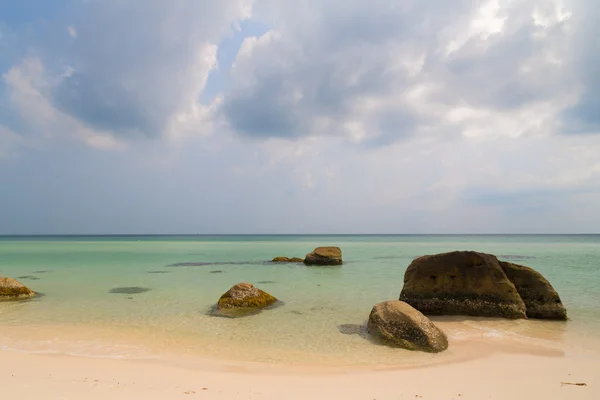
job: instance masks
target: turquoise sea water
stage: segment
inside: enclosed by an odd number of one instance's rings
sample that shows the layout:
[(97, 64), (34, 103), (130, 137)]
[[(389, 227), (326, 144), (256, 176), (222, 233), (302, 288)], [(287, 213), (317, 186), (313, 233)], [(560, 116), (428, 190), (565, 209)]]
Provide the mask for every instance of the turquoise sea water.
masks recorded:
[[(359, 334), (350, 334), (366, 320), (372, 306), (377, 302), (398, 298), (406, 268), (416, 256), (455, 250), (474, 250), (492, 253), (503, 259), (530, 266), (544, 274), (561, 295), (570, 317), (568, 322), (482, 320), (461, 318), (439, 319), (439, 325), (448, 332), (451, 344), (450, 354), (458, 355), (461, 344), (476, 340), (491, 345), (506, 341), (533, 348), (546, 347), (562, 351), (573, 349), (594, 350), (600, 340), (600, 235), (376, 236), (146, 236), (0, 237), (0, 276), (14, 277), (44, 296), (29, 301), (0, 303), (0, 348), (21, 351), (59, 352), (99, 356), (152, 357), (168, 353), (235, 358), (263, 361), (306, 362), (317, 360), (343, 364), (420, 362), (415, 357), (431, 357), (377, 346)], [(224, 291), (241, 281), (251, 282), (285, 302), (280, 307), (241, 319), (218, 318), (206, 314)], [(268, 262), (275, 256), (303, 256), (318, 245), (333, 245), (342, 247), (345, 265), (334, 268), (307, 267), (301, 264), (280, 265)], [(150, 290), (142, 293), (122, 294), (109, 292), (118, 287), (138, 287)], [(172, 266), (180, 263), (196, 263), (200, 265)]]

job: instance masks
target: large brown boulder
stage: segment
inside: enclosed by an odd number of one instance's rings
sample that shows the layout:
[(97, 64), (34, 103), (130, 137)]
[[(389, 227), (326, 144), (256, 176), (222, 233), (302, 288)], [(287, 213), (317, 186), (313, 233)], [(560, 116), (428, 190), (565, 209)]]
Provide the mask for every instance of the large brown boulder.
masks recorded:
[(36, 293), (22, 284), (16, 280), (12, 278), (0, 277), (0, 301), (5, 300), (14, 300), (31, 298), (37, 295)]
[(342, 253), (340, 247), (318, 247), (312, 252), (306, 255), (304, 262), (307, 265), (340, 265), (343, 263), (342, 258)]
[(526, 307), (526, 314), (528, 318), (563, 320), (567, 320), (567, 312), (558, 294), (549, 282), (538, 272), (529, 267), (500, 261), (500, 265), (509, 279), (515, 286)]
[(271, 305), (278, 301), (275, 297), (253, 286), (252, 284), (243, 282), (235, 285), (221, 296), (217, 304), (217, 308), (221, 314), (229, 316), (235, 316), (254, 313)]
[(368, 322), (368, 329), (370, 334), (377, 339), (389, 345), (402, 348), (436, 353), (447, 349), (448, 345), (448, 341), (446, 335), (426, 317), (420, 312), (405, 302), (395, 300), (376, 304), (371, 311)]
[(471, 251), (456, 251), (448, 253), (419, 257), (411, 263), (405, 273), (404, 280), (404, 286), (400, 295), (400, 300), (404, 301), (425, 314), (438, 315), (464, 315), (490, 317), (500, 317), (513, 319), (526, 318), (526, 307), (515, 286), (506, 275), (495, 256)]

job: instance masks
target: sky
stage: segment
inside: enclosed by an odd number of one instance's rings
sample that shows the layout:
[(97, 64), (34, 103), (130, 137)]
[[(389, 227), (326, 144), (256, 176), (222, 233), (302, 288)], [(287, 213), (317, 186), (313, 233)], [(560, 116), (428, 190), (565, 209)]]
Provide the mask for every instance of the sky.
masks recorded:
[(600, 233), (600, 2), (594, 0), (199, 0), (0, 0), (0, 234), (77, 234), (434, 233)]

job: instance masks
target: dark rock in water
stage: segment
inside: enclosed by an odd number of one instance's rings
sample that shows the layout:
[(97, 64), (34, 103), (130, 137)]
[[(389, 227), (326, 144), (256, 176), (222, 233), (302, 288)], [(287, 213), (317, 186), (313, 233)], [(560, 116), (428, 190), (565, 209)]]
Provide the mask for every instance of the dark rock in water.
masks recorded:
[(136, 294), (143, 293), (147, 292), (151, 290), (150, 288), (138, 287), (117, 287), (119, 288), (114, 288), (109, 291), (109, 293), (114, 294)]
[(274, 263), (301, 263), (305, 260), (304, 259), (296, 257), (288, 258), (289, 257), (278, 256), (280, 257), (276, 257), (271, 261)]
[(332, 265), (342, 265), (342, 253), (340, 247), (318, 247), (312, 252), (306, 255), (304, 260), (304, 264), (309, 265), (331, 266)]
[(253, 260), (255, 261), (241, 261), (219, 262), (186, 262), (178, 263), (167, 265), (167, 267), (197, 267), (213, 266), (236, 265), (264, 265), (268, 263), (264, 261), (259, 261)]
[(31, 272), (34, 274), (42, 274), (51, 272), (53, 271), (43, 270), (39, 270), (41, 271), (37, 271)]
[(405, 273), (404, 280), (404, 286), (399, 299), (414, 307), (425, 314), (440, 315), (465, 315), (491, 317), (500, 317), (512, 319), (521, 318), (526, 318), (525, 305), (513, 283), (508, 278), (496, 258), (492, 255), (470, 251), (457, 251), (448, 253), (419, 257), (410, 264)]
[(28, 299), (36, 296), (36, 293), (16, 280), (12, 278), (4, 277), (0, 277), (0, 301), (9, 300), (17, 300)]
[(252, 284), (243, 282), (235, 285), (221, 296), (217, 304), (217, 311), (224, 316), (235, 317), (245, 316), (255, 314), (279, 301), (273, 296), (253, 286)]
[(216, 263), (206, 262), (181, 262), (183, 263), (178, 263), (167, 265), (170, 267), (178, 267), (197, 266), (209, 266), (216, 265)]
[(276, 302), (276, 298), (249, 283), (243, 282), (233, 286), (225, 293), (221, 297), (218, 302), (219, 309), (236, 308), (264, 308)]
[(375, 305), (372, 310), (368, 322), (368, 331), (374, 338), (392, 346), (406, 349), (437, 353), (447, 349), (448, 343), (446, 335), (427, 318), (423, 314), (406, 303), (401, 301), (387, 301)]
[(467, 251), (454, 252), (420, 257), (411, 263), (405, 273), (404, 286), (400, 295), (400, 300), (405, 301), (422, 312), (435, 315), (463, 315), (512, 318), (531, 318), (561, 320), (567, 320), (567, 313), (558, 294), (549, 282), (538, 272), (528, 267), (498, 260), (494, 255)]
[(263, 281), (259, 281), (256, 283), (261, 284), (272, 284), (276, 283), (275, 281), (265, 280)]
[(16, 278), (18, 279), (35, 280), (39, 280), (40, 278), (35, 276), (29, 275), (25, 275), (27, 276), (20, 276)]
[(358, 324), (342, 324), (337, 326), (340, 333), (348, 335), (364, 335), (367, 331), (367, 330), (366, 326)]
[(221, 270), (212, 270), (214, 271), (210, 271), (210, 273), (215, 274), (219, 273), (223, 273), (223, 271)]
[(567, 320), (567, 312), (558, 294), (549, 282), (539, 273), (531, 268), (524, 266), (501, 261), (500, 264), (507, 276), (515, 286), (526, 307), (526, 314), (528, 318), (560, 320)]
[(169, 271), (148, 271), (149, 274), (168, 274), (172, 272)]

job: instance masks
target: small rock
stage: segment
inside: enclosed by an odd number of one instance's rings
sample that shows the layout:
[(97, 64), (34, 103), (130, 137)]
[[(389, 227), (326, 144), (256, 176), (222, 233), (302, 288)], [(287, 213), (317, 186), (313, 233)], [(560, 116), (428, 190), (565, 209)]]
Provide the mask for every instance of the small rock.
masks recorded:
[(36, 296), (36, 293), (16, 280), (12, 278), (4, 277), (0, 277), (0, 301), (5, 300), (15, 300), (31, 298)]
[(336, 265), (342, 265), (342, 253), (340, 247), (318, 247), (312, 252), (306, 255), (304, 260), (304, 264), (309, 265), (319, 265), (323, 266)]
[(278, 301), (275, 297), (248, 283), (243, 282), (235, 285), (221, 296), (217, 304), (217, 309), (223, 316), (235, 317), (249, 315), (253, 314), (263, 309), (272, 305)]
[(222, 295), (218, 302), (219, 309), (228, 308), (237, 308), (241, 307), (246, 308), (264, 308), (276, 302), (276, 298), (249, 283), (244, 282), (235, 285), (228, 291)]
[(379, 303), (374, 306), (369, 317), (368, 324), (368, 331), (375, 338), (389, 345), (406, 349), (437, 353), (447, 349), (448, 343), (446, 335), (426, 317), (420, 312), (405, 302), (395, 300)]

